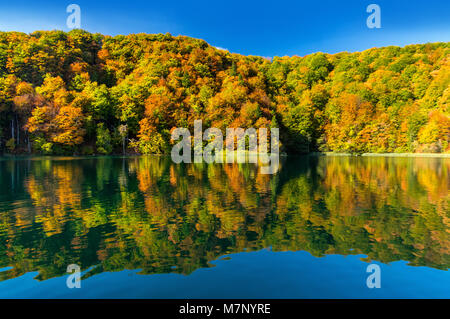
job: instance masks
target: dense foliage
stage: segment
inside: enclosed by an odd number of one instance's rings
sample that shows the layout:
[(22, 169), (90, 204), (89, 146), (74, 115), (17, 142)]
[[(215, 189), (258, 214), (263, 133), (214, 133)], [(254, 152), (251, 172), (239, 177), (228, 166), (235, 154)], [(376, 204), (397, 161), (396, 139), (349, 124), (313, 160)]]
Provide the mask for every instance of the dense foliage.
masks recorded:
[(48, 154), (107, 154), (112, 152), (167, 153), (170, 146), (170, 132), (175, 127), (189, 127), (192, 131), (194, 119), (202, 119), (205, 127), (280, 127), (283, 151), (290, 152), (327, 151), (344, 152), (450, 152), (450, 43), (434, 43), (396, 47), (374, 48), (363, 52), (331, 54), (317, 53), (302, 57), (276, 57), (272, 60), (254, 56), (244, 56), (217, 49), (200, 40), (182, 36), (138, 34), (111, 37), (75, 30), (68, 33), (60, 31), (39, 31), (29, 34), (14, 32), (0, 32), (0, 149), (10, 153), (34, 152)]

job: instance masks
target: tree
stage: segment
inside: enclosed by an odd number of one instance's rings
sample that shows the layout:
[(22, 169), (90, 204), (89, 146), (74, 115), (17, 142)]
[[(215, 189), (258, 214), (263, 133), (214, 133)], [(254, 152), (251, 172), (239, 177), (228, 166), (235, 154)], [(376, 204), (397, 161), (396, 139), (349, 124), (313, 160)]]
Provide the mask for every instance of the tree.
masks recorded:
[(105, 127), (104, 123), (99, 123), (97, 124), (97, 128), (96, 143), (97, 151), (102, 154), (110, 154), (112, 151), (111, 137), (110, 132), (107, 127)]
[(125, 156), (125, 150), (126, 138), (128, 131), (127, 125), (125, 124), (123, 124), (118, 127), (119, 133), (122, 138), (122, 145), (123, 153)]

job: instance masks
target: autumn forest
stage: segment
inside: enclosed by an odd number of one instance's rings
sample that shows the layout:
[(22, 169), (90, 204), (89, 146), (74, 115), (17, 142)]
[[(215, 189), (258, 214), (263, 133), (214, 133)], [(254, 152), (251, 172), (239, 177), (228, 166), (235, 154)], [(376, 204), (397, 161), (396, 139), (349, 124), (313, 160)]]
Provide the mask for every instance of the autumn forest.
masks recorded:
[(326, 152), (369, 153), (408, 152), (437, 153), (450, 152), (450, 42), (407, 45), (403, 48), (394, 46), (370, 49), (362, 52), (330, 54), (316, 53), (303, 57), (273, 57), (245, 56), (218, 49), (199, 39), (167, 34), (134, 34), (114, 37), (74, 30), (67, 33), (60, 31), (39, 31), (29, 34), (17, 32), (0, 32), (0, 152), (11, 154), (27, 154), (84, 155), (122, 153), (145, 154), (164, 154), (171, 151), (170, 131), (176, 127), (187, 127), (192, 131), (194, 120), (202, 119), (205, 127), (216, 127), (223, 130), (227, 127), (280, 127), (281, 151), (288, 153)]

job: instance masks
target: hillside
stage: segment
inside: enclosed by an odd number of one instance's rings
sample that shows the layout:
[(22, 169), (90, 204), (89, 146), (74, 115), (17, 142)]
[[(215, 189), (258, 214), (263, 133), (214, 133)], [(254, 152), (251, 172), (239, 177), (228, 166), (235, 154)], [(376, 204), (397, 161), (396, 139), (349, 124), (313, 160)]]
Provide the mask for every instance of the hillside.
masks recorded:
[(112, 37), (75, 30), (68, 33), (60, 31), (39, 31), (29, 34), (14, 32), (0, 32), (0, 149), (7, 153), (77, 154), (105, 154), (122, 152), (124, 141), (129, 152), (148, 153), (167, 153), (170, 149), (170, 130), (175, 127), (189, 127), (192, 131), (194, 119), (202, 119), (204, 127), (279, 127), (282, 149), (290, 154), (317, 151), (352, 152), (450, 152), (450, 42), (369, 49), (363, 52), (330, 54), (317, 53), (302, 57), (276, 57), (271, 61), (261, 57), (233, 54), (210, 46), (205, 41), (182, 36), (139, 34)]

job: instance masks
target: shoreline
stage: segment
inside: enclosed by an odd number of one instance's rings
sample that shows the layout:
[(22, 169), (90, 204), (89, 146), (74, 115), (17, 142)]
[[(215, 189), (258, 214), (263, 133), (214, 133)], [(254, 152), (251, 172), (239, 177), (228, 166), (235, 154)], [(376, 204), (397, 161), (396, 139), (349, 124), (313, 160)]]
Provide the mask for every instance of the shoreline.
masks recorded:
[(422, 158), (450, 158), (450, 153), (363, 153), (361, 154), (343, 153), (326, 152), (320, 153), (321, 152), (317, 152), (315, 153), (310, 153), (310, 155), (312, 154), (322, 156), (352, 156), (359, 157), (357, 156), (366, 157), (401, 157)]
[[(329, 152), (314, 152), (303, 154), (290, 154), (282, 152), (279, 157), (313, 156), (341, 156), (364, 157), (399, 157), (422, 158), (450, 158), (450, 153), (364, 153), (360, 154)], [(0, 160), (9, 159), (38, 158), (91, 158), (114, 157), (129, 157), (152, 156), (158, 156), (162, 157), (171, 155), (167, 154), (141, 154), (129, 153), (127, 154), (111, 154), (105, 155), (101, 154), (87, 155), (54, 155), (32, 154), (4, 154), (0, 155)], [(243, 154), (248, 155), (252, 154), (257, 155), (261, 153), (250, 153), (246, 150)], [(234, 157), (240, 153), (234, 153)]]

